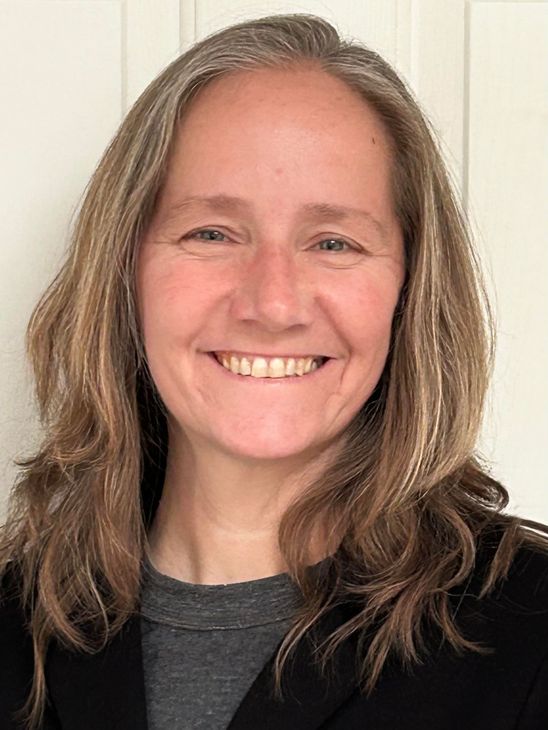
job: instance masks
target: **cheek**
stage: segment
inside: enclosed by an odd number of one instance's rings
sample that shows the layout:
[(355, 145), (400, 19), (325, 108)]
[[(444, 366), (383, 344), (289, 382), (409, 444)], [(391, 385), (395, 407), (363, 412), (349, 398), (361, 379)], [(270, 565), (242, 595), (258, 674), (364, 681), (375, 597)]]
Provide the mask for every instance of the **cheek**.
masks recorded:
[[(180, 356), (181, 351), (191, 343), (195, 334), (199, 329), (201, 319), (197, 313), (199, 292), (191, 285), (192, 277), (180, 276), (174, 266), (152, 261), (141, 268), (138, 286), (138, 296), (141, 321), (141, 330), (146, 358), (152, 377), (163, 401), (168, 404), (174, 396), (187, 366)], [(182, 381), (188, 379), (189, 373), (185, 374)]]
[(394, 276), (372, 277), (355, 281), (340, 291), (336, 303), (337, 321), (340, 331), (346, 333), (349, 346), (355, 351), (360, 351), (366, 356), (370, 357), (375, 353), (386, 353), (390, 342), (392, 323), (399, 297), (401, 282), (401, 278), (396, 271)]
[(208, 306), (211, 296), (211, 290), (192, 271), (171, 265), (155, 265), (151, 263), (141, 269), (139, 281), (139, 307), (143, 336), (146, 344), (167, 337), (178, 339), (191, 331), (193, 325), (197, 326)]

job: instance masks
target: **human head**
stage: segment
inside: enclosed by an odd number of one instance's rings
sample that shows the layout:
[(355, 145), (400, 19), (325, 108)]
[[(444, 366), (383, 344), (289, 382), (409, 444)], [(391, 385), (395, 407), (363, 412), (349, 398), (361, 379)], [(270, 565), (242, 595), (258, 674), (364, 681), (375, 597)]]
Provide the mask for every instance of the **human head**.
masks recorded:
[[(396, 504), (414, 489), (419, 480), (423, 489), (466, 462), (475, 443), (486, 385), (487, 347), (473, 254), (464, 223), (429, 125), (409, 90), (381, 56), (358, 44), (343, 41), (329, 23), (313, 16), (293, 15), (252, 20), (230, 27), (197, 44), (167, 67), (147, 88), (127, 116), (94, 174), (81, 210), (67, 267), (49, 301), (57, 310), (50, 323), (49, 336), (33, 343), (36, 360), (54, 351), (65, 376), (67, 398), (62, 422), (82, 432), (90, 422), (103, 449), (128, 453), (121, 421), (135, 426), (139, 419), (136, 394), (151, 392), (136, 312), (135, 267), (139, 244), (152, 217), (165, 175), (178, 122), (198, 92), (214, 79), (234, 71), (313, 64), (342, 81), (362, 96), (384, 125), (395, 147), (392, 177), (394, 204), (405, 242), (406, 277), (393, 330), (390, 355), (376, 391), (350, 429), (349, 474), (359, 463), (365, 472), (380, 461), (384, 463), (383, 499)], [(140, 430), (146, 434), (152, 421), (162, 418), (160, 405), (152, 397), (146, 415), (140, 414)], [(51, 374), (42, 378), (41, 399), (45, 404), (54, 387)], [(45, 307), (35, 317), (36, 330), (42, 316), (47, 316)]]
[[(226, 74), (209, 83), (186, 110), (171, 154), (166, 178), (151, 224), (141, 244), (137, 274), (140, 323), (149, 369), (169, 416), (171, 459), (196, 464), (223, 472), (231, 461), (275, 470), (278, 485), (282, 474), (293, 473), (302, 490), (301, 469), (323, 457), (371, 395), (384, 368), (391, 340), (391, 324), (405, 275), (401, 230), (393, 209), (390, 173), (392, 164), (391, 141), (375, 114), (353, 90), (332, 75), (302, 63), (290, 69), (270, 68)], [(268, 380), (229, 375), (212, 359), (211, 352), (266, 354), (294, 358), (295, 368), (306, 354), (330, 357), (315, 373)]]

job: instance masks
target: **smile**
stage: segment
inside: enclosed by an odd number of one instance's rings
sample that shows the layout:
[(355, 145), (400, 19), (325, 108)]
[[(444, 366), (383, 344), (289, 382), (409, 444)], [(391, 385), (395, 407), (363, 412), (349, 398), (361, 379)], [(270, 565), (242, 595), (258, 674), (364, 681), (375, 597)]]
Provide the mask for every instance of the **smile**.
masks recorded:
[(331, 358), (289, 358), (285, 361), (281, 358), (273, 358), (267, 361), (263, 358), (258, 357), (251, 360), (245, 357), (239, 358), (232, 356), (228, 357), (223, 354), (219, 355), (211, 352), (209, 358), (221, 367), (226, 374), (240, 380), (270, 382), (283, 380), (287, 382), (297, 382), (311, 378), (319, 371), (324, 369)]

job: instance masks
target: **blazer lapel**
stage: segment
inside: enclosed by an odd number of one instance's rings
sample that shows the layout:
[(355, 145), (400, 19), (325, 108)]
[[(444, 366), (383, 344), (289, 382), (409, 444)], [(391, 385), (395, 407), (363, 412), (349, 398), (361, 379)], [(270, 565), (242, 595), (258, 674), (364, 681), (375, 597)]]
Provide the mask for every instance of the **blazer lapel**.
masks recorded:
[[(46, 668), (46, 682), (63, 730), (147, 730), (147, 722), (140, 621), (139, 616), (133, 616), (120, 631), (99, 653), (89, 654), (67, 650), (55, 642), (50, 646)], [(313, 663), (314, 645), (330, 634), (348, 618), (343, 607), (336, 607), (320, 620), (313, 638), (310, 633), (301, 641), (282, 674), (283, 702), (276, 700), (273, 695), (273, 671), (275, 652), (261, 671), (241, 703), (227, 730), (254, 730), (259, 727), (269, 730), (312, 730), (319, 727), (357, 688), (355, 668), (355, 642), (351, 639), (344, 642), (338, 649), (325, 677)]]
[(338, 606), (325, 615), (317, 624), (317, 632), (314, 639), (309, 632), (298, 644), (294, 653), (282, 672), (283, 701), (277, 701), (273, 695), (273, 670), (275, 653), (259, 674), (238, 708), (227, 730), (255, 730), (259, 727), (265, 730), (317, 730), (358, 687), (358, 676), (356, 666), (356, 646), (355, 635), (344, 641), (328, 664), (325, 677), (314, 663), (313, 654), (315, 644), (317, 645), (350, 617), (347, 607)]
[[(46, 669), (46, 679), (49, 691), (63, 730), (147, 730), (147, 722), (140, 624), (139, 615), (131, 618), (102, 651), (92, 654), (70, 651), (55, 643), (50, 647)], [(315, 645), (331, 633), (348, 618), (343, 607), (336, 607), (319, 621), (314, 637), (309, 633), (300, 643), (282, 674), (283, 701), (276, 700), (273, 695), (273, 671), (275, 652), (261, 671), (241, 703), (227, 730), (255, 730), (259, 727), (269, 730), (316, 730), (357, 688), (357, 677), (355, 667), (356, 647), (352, 637), (339, 647), (325, 677), (314, 664), (312, 654)]]
[(88, 654), (73, 652), (53, 643), (49, 651), (46, 666), (46, 682), (63, 730), (147, 730), (147, 722), (141, 640), (140, 619), (138, 615), (128, 620), (122, 629), (103, 650), (95, 654)]

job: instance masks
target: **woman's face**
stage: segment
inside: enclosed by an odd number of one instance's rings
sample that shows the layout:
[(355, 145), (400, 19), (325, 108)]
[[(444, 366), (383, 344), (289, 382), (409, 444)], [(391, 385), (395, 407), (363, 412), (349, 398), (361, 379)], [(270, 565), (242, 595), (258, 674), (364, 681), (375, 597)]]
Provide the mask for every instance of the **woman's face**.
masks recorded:
[[(167, 408), (171, 425), (201, 446), (244, 458), (273, 459), (312, 454), (339, 435), (368, 399), (380, 377), (388, 354), (392, 319), (404, 277), (403, 235), (394, 214), (390, 185), (390, 154), (387, 135), (374, 112), (345, 84), (319, 70), (269, 70), (236, 73), (211, 82), (194, 101), (182, 123), (155, 215), (141, 248), (138, 267), (138, 296), (142, 331), (151, 374)], [(211, 352), (291, 357), (330, 356), (327, 363), (310, 374), (271, 378), (234, 374), (219, 364)]]

